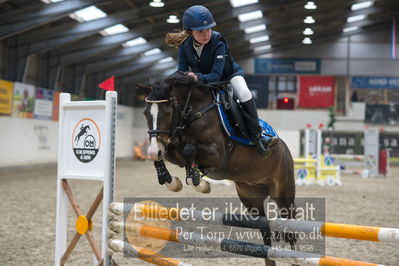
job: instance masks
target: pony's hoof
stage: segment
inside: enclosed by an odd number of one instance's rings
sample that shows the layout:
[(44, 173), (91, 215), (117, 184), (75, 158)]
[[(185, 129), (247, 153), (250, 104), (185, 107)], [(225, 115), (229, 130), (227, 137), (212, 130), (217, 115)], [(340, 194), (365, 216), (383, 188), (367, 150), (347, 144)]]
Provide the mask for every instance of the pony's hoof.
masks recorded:
[(181, 180), (178, 177), (172, 176), (172, 181), (170, 183), (166, 182), (165, 185), (170, 191), (177, 192), (181, 191), (183, 187)]
[(209, 182), (203, 179), (201, 179), (200, 184), (196, 186), (193, 185), (192, 180), (190, 177), (187, 181), (190, 186), (194, 187), (195, 190), (201, 193), (210, 193), (211, 191), (211, 186)]

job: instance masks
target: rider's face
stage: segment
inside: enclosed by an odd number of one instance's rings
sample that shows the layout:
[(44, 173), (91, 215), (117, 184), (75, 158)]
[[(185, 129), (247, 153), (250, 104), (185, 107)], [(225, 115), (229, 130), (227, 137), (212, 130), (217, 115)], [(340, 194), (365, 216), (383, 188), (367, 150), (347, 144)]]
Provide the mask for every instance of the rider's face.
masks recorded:
[(205, 29), (203, 30), (193, 30), (192, 33), (194, 38), (196, 42), (203, 45), (208, 43), (210, 41), (211, 37), (212, 30), (210, 29)]

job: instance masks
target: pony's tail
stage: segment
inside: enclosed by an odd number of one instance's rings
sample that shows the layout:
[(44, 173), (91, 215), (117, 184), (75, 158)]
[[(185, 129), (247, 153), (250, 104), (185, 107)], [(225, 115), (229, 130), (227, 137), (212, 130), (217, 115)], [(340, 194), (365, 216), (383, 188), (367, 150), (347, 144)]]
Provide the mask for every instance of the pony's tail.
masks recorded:
[(165, 37), (165, 43), (170, 46), (177, 48), (188, 38), (191, 36), (190, 32), (186, 30), (182, 30), (184, 31), (179, 31), (171, 33), (167, 33)]

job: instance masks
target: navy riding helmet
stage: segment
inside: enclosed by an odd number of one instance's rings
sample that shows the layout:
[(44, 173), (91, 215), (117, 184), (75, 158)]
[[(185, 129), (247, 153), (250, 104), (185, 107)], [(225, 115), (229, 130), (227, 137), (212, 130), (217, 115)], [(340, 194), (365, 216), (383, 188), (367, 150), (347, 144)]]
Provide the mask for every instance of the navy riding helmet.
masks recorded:
[(183, 28), (185, 29), (198, 30), (202, 30), (211, 28), (217, 25), (216, 24), (216, 23), (209, 9), (201, 5), (194, 5), (196, 6), (192, 6), (185, 11), (183, 17)]

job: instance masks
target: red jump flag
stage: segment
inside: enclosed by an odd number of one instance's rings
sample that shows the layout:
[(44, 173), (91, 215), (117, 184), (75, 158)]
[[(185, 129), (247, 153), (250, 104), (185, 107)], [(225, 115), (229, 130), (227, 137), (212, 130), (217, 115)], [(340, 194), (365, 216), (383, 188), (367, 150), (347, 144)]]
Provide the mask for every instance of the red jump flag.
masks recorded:
[(99, 87), (105, 90), (110, 91), (115, 91), (114, 83), (115, 79), (115, 76), (113, 76), (109, 78), (104, 81), (100, 84), (99, 83)]

